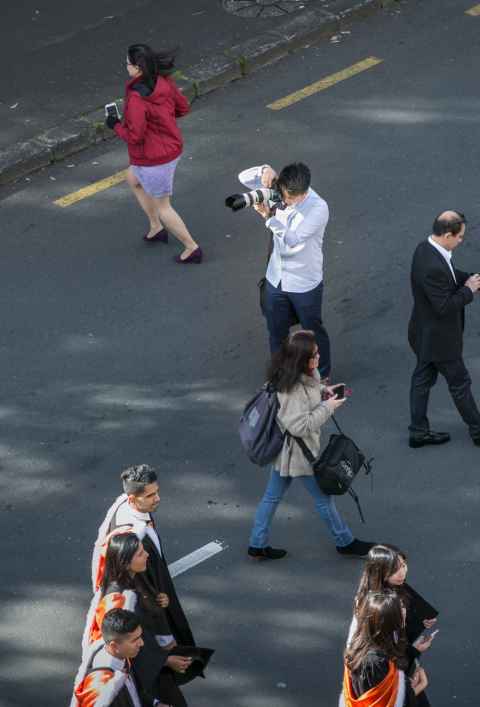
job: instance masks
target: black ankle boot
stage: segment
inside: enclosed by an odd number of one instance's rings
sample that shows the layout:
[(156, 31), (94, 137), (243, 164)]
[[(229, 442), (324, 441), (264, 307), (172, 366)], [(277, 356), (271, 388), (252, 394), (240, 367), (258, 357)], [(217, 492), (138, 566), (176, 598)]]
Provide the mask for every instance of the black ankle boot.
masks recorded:
[(287, 553), (287, 551), (283, 549), (276, 549), (269, 546), (263, 548), (249, 547), (248, 550), (248, 555), (253, 558), (259, 560), (264, 560), (269, 559), (274, 560), (283, 558)]
[(338, 553), (345, 556), (358, 557), (366, 557), (369, 551), (376, 543), (367, 542), (356, 539), (354, 539), (351, 543), (346, 546), (341, 547), (337, 546), (336, 549)]

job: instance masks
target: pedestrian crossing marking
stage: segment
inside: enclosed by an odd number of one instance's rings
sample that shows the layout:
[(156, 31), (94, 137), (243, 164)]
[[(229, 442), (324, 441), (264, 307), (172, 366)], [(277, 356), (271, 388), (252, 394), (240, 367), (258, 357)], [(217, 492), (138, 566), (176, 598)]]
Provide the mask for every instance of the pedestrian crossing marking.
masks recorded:
[(111, 176), (93, 183), (88, 186), (67, 195), (53, 202), (57, 205), (64, 208), (76, 203), (95, 194), (125, 181), (127, 174), (127, 170), (123, 170)]
[(169, 565), (169, 571), (172, 577), (175, 577), (185, 572), (204, 561), (224, 550), (227, 546), (221, 541), (217, 540), (206, 544), (198, 549), (174, 562)]
[(342, 70), (327, 76), (322, 79), (267, 105), (267, 108), (274, 110), (280, 110), (290, 106), (316, 93), (327, 89), (342, 81), (348, 79), (381, 63), (384, 60), (374, 57), (369, 57)]
[(480, 16), (480, 4), (478, 4), (465, 11), (465, 14), (472, 16)]

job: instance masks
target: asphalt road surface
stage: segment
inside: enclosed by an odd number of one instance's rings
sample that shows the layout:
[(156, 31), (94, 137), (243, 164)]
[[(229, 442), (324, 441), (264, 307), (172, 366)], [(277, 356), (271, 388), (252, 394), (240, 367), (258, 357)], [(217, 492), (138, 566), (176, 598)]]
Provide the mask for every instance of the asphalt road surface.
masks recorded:
[[(3, 559), (0, 613), (2, 653), (1, 707), (55, 707), (66, 704), (79, 659), (81, 630), (90, 596), (89, 567), (91, 545), (106, 508), (118, 492), (118, 472), (129, 463), (149, 462), (160, 469), (162, 501), (158, 516), (170, 562), (217, 538), (229, 548), (176, 579), (199, 643), (218, 649), (207, 678), (185, 689), (194, 707), (334, 707), (340, 687), (343, 648), (361, 563), (338, 557), (302, 488), (293, 487), (273, 526), (272, 543), (290, 550), (287, 560), (255, 565), (245, 555), (252, 517), (267, 475), (245, 461), (235, 431), (241, 406), (262, 381), (267, 349), (266, 329), (257, 307), (256, 282), (263, 272), (267, 235), (254, 212), (231, 214), (222, 206), (225, 195), (237, 190), (236, 173), (252, 164), (305, 160), (313, 170), (313, 186), (328, 200), (332, 216), (326, 239), (325, 320), (332, 338), (335, 380), (345, 381), (354, 392), (338, 419), (376, 461), (374, 492), (366, 479), (357, 483), (367, 521), (363, 528), (348, 497), (338, 503), (359, 538), (397, 543), (409, 554), (410, 582), (440, 609), (439, 633), (425, 661), (434, 707), (477, 707), (480, 684), (478, 668), (479, 457), (441, 382), (431, 398), (432, 426), (452, 432), (452, 442), (441, 449), (408, 449), (408, 381), (414, 362), (405, 339), (410, 306), (408, 268), (415, 244), (428, 234), (433, 216), (446, 207), (462, 209), (473, 226), (480, 221), (478, 187), (480, 18), (465, 15), (464, 0), (402, 4), (398, 13), (370, 18), (336, 43), (316, 45), (202, 100), (183, 124), (187, 148), (177, 174), (175, 202), (207, 254), (202, 267), (179, 268), (171, 259), (179, 250), (174, 244), (147, 246), (141, 240), (146, 224), (123, 183), (62, 210), (53, 200), (121, 170), (127, 161), (124, 144), (112, 143), (35, 176), (3, 194), (0, 210), (2, 229), (1, 447), (0, 555)], [(279, 111), (270, 111), (265, 105), (370, 56), (378, 57), (382, 63)], [(480, 311), (478, 302), (468, 308), (465, 355), (480, 398)], [(456, 261), (463, 269), (480, 270), (480, 231), (471, 227)]]

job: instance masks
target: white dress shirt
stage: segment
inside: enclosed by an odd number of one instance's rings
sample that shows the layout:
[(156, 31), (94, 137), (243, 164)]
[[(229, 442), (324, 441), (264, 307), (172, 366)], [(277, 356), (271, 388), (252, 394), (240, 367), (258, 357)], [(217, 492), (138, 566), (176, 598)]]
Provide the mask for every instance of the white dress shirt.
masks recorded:
[[(104, 647), (96, 654), (91, 667), (98, 668), (110, 668), (115, 671), (120, 672), (124, 672), (126, 667), (126, 661), (112, 656)], [(143, 707), (133, 678), (129, 673), (126, 678), (125, 685), (128, 691), (134, 707)]]
[(450, 270), (455, 283), (457, 283), (456, 277), (451, 261), (452, 255), (451, 251), (449, 251), (443, 247), (433, 240), (432, 236), (429, 236), (428, 240), (431, 245), (440, 253), (447, 263)]
[[(310, 187), (305, 199), (299, 203), (282, 209), (277, 209), (275, 215), (265, 220), (266, 226), (273, 232), (273, 250), (268, 264), (266, 276), (269, 283), (275, 287), (281, 282), (283, 291), (295, 293), (307, 292), (318, 286), (323, 280), (323, 242), (325, 230), (329, 219), (328, 204)], [(261, 188), (261, 176), (263, 166), (256, 166), (243, 171), (239, 175), (239, 181), (251, 190)]]

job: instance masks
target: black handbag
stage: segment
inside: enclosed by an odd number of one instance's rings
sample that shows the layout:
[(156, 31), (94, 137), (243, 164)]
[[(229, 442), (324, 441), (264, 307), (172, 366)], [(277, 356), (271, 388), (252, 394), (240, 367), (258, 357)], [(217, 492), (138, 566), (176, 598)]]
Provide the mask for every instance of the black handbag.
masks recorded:
[(358, 497), (351, 485), (360, 471), (363, 467), (367, 476), (372, 470), (373, 458), (367, 460), (354, 441), (344, 434), (334, 416), (331, 416), (338, 430), (338, 434), (332, 434), (327, 446), (318, 458), (315, 458), (311, 451), (301, 438), (290, 435), (299, 445), (305, 457), (312, 467), (316, 481), (320, 489), (327, 495), (343, 495), (347, 493), (351, 496), (357, 507), (361, 519), (364, 524), (365, 522)]

